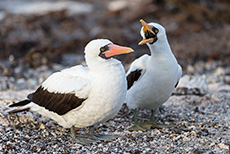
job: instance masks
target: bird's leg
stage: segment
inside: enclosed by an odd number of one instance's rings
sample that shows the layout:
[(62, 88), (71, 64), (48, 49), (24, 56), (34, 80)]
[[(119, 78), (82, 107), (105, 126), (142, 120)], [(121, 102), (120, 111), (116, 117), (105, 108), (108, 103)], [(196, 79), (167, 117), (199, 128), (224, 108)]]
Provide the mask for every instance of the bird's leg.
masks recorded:
[(75, 139), (77, 136), (77, 134), (74, 126), (73, 125), (70, 129), (71, 137)]
[(92, 136), (91, 138), (91, 135), (87, 134), (77, 134), (74, 126), (73, 125), (70, 129), (71, 133), (71, 136), (79, 143), (84, 145), (94, 143), (92, 142), (96, 142), (96, 138), (95, 140)]
[(94, 127), (92, 126), (89, 127), (89, 130), (87, 134), (80, 134), (78, 135), (75, 130), (75, 128), (73, 125), (71, 128), (71, 136), (75, 139), (76, 139), (78, 143), (85, 145), (85, 144), (89, 144), (99, 141), (111, 141), (116, 138), (121, 137), (117, 135), (108, 135), (96, 134), (94, 130)]
[(132, 109), (134, 122), (133, 126), (132, 126), (127, 130), (133, 131), (137, 131), (142, 130), (140, 131), (145, 131), (146, 129), (142, 127), (140, 123), (138, 123), (137, 114), (137, 109)]
[(155, 123), (156, 120), (155, 117), (157, 109), (153, 110), (151, 110), (151, 112), (150, 123)]
[(96, 141), (112, 141), (112, 140), (117, 138), (121, 136), (115, 135), (109, 135), (99, 134), (95, 133), (94, 128), (95, 127), (91, 126), (89, 127), (89, 131), (87, 135), (90, 137), (88, 138), (94, 139)]
[(145, 122), (141, 124), (143, 128), (144, 127), (146, 129), (151, 129), (151, 127), (156, 128), (161, 128), (159, 129), (164, 128), (173, 127), (173, 126), (165, 124), (161, 124), (157, 123), (156, 122), (155, 116), (156, 112), (157, 109), (153, 110), (151, 110), (152, 113), (149, 121), (147, 122)]
[(93, 131), (95, 130), (93, 129), (92, 128), (91, 133), (94, 137), (96, 140), (105, 141), (113, 141), (111, 140), (121, 137), (118, 135), (111, 135), (97, 134)]
[(94, 127), (92, 126), (90, 126), (88, 131), (88, 135), (91, 136), (95, 135), (94, 134)]

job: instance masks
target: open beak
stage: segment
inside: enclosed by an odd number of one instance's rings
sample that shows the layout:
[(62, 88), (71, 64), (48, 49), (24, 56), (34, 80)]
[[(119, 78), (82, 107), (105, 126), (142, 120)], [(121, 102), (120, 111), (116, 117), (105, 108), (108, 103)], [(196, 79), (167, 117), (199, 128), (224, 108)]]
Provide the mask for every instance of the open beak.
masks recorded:
[[(152, 27), (146, 23), (142, 18), (140, 21), (143, 27), (143, 31), (145, 35), (147, 33), (151, 33), (155, 35), (157, 35), (152, 31)], [(147, 38), (149, 39), (144, 38), (143, 40), (138, 43), (138, 45), (143, 45), (144, 44), (153, 42), (154, 38)]]
[(130, 53), (135, 51), (131, 48), (127, 47), (125, 47), (113, 44), (110, 44), (109, 46), (108, 44), (109, 50), (104, 52), (105, 56), (108, 57), (108, 58), (116, 55), (125, 54)]

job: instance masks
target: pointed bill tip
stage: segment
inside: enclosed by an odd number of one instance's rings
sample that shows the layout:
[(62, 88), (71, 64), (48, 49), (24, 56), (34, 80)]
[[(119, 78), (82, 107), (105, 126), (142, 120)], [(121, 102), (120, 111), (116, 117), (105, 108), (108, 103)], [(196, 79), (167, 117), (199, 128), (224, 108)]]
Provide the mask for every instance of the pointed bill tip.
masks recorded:
[(154, 34), (155, 35), (156, 35), (155, 32), (152, 31), (152, 26), (148, 25), (143, 19), (140, 19), (140, 21), (143, 27), (143, 32), (146, 33), (144, 32), (148, 31)]
[(139, 42), (138, 45), (143, 45), (144, 44), (153, 42), (153, 38), (148, 38), (150, 39), (144, 39)]

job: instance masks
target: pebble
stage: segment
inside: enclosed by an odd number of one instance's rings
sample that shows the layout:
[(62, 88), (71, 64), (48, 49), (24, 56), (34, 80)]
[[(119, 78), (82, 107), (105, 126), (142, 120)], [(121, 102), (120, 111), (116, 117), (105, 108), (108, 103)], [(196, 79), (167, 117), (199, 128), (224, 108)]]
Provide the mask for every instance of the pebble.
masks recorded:
[(224, 82), (230, 85), (230, 75), (228, 75), (224, 77)]
[(219, 147), (223, 149), (228, 149), (229, 147), (229, 146), (222, 143), (218, 144)]
[(45, 129), (45, 125), (43, 124), (41, 124), (40, 127), (40, 129)]

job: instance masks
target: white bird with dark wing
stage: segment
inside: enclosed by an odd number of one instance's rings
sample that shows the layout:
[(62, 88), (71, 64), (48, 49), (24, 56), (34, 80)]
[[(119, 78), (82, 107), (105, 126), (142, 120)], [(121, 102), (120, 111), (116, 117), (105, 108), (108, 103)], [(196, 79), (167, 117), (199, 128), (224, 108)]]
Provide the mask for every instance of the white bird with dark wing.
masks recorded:
[[(146, 130), (152, 127), (162, 128), (168, 125), (160, 125), (155, 122), (155, 117), (156, 109), (161, 105), (166, 102), (171, 95), (180, 78), (182, 74), (182, 68), (178, 63), (172, 52), (169, 44), (167, 39), (166, 32), (164, 27), (156, 23), (151, 23), (147, 24), (144, 20), (140, 20), (143, 26), (140, 33), (143, 39), (138, 45), (147, 44), (150, 50), (151, 55), (144, 55), (133, 62), (130, 67), (126, 75), (127, 76), (128, 88), (126, 99), (126, 103), (129, 109), (131, 109), (134, 115), (134, 125), (129, 130)], [(147, 109), (151, 109), (152, 113), (150, 121), (143, 123), (138, 123), (137, 114), (137, 108)]]
[[(60, 125), (66, 128), (71, 128), (71, 135), (80, 143), (86, 144), (94, 142), (98, 140), (112, 140), (115, 136), (110, 136), (95, 134), (93, 126), (113, 118), (120, 109), (125, 99), (127, 88), (127, 84), (125, 75), (125, 71), (121, 62), (115, 59), (111, 58), (111, 56), (133, 52), (132, 48), (119, 46), (106, 39), (97, 39), (88, 43), (85, 49), (85, 59), (88, 67), (86, 67), (79, 65), (55, 73), (48, 77), (34, 93), (28, 95), (27, 99), (9, 106), (11, 108), (7, 111), (10, 113), (18, 112), (24, 110), (29, 110), (37, 112), (54, 120)], [(81, 128), (90, 126), (89, 133), (87, 134), (76, 134), (75, 127)]]

